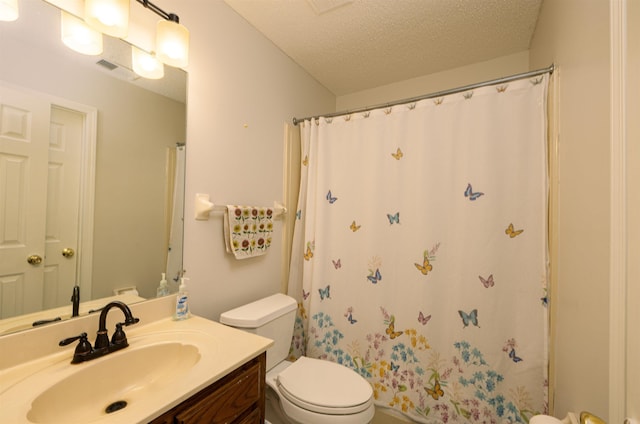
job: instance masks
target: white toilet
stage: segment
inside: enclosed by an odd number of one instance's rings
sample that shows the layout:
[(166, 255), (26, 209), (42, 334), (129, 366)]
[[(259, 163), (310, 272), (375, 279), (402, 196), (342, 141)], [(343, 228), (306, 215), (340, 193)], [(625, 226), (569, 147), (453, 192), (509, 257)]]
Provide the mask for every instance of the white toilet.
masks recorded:
[(268, 420), (273, 421), (279, 419), (287, 423), (306, 424), (363, 424), (371, 422), (374, 415), (373, 392), (369, 383), (354, 371), (346, 367), (332, 362), (304, 357), (292, 362), (286, 361), (293, 333), (297, 305), (296, 300), (283, 294), (276, 294), (221, 314), (220, 319), (221, 323), (275, 340), (274, 344), (267, 352), (267, 403), (276, 404), (275, 412), (279, 417), (266, 416)]

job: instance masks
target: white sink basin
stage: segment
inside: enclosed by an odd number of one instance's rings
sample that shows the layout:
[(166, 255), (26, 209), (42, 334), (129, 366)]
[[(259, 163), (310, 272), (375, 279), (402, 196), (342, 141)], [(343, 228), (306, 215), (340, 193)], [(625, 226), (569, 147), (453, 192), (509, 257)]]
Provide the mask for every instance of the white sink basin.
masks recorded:
[(44, 424), (63, 422), (92, 422), (105, 415), (123, 409), (145, 397), (150, 396), (161, 387), (172, 384), (173, 380), (182, 378), (201, 358), (198, 347), (192, 344), (184, 344), (176, 342), (165, 342), (141, 347), (137, 349), (126, 349), (97, 360), (92, 361), (39, 394), (32, 403), (27, 416), (30, 422)]

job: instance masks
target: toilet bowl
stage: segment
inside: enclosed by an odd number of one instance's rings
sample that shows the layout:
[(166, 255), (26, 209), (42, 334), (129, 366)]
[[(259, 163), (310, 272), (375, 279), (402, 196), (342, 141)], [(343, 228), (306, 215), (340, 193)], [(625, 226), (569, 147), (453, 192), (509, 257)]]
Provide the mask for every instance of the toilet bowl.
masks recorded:
[(561, 420), (557, 418), (547, 415), (535, 415), (529, 420), (529, 424), (606, 424), (606, 422), (600, 418), (586, 411), (577, 414), (573, 412), (569, 412), (565, 418)]
[(368, 424), (374, 417), (373, 391), (369, 383), (353, 370), (339, 364), (314, 358), (302, 357), (294, 362), (286, 361), (294, 326), (297, 303), (293, 298), (282, 294), (277, 294), (220, 314), (220, 322), (224, 324), (273, 339), (275, 344), (267, 350), (267, 370), (266, 379), (268, 400), (277, 407), (276, 413), (279, 417), (266, 416), (269, 421), (275, 422), (281, 420), (286, 423), (305, 424)]
[(267, 374), (267, 384), (278, 394), (281, 405), (286, 415), (295, 422), (306, 423), (368, 423), (373, 417), (373, 406), (372, 389), (368, 382), (356, 373), (346, 367), (332, 362), (302, 357), (292, 363), (287, 361), (280, 363), (278, 369)]

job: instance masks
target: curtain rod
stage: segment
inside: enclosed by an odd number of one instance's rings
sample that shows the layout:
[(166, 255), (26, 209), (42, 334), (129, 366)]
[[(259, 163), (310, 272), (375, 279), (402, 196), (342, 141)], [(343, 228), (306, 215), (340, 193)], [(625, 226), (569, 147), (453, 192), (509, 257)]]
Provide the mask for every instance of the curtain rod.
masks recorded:
[(304, 120), (317, 118), (321, 116), (327, 118), (363, 112), (392, 106), (399, 105), (432, 98), (440, 97), (491, 85), (499, 84), (521, 79), (533, 77), (547, 73), (553, 73), (554, 69), (554, 63), (546, 68), (535, 70), (487, 81), (460, 87), (409, 98), (357, 109), (331, 113), (318, 116), (311, 116), (303, 118), (293, 118), (293, 124), (296, 125)]

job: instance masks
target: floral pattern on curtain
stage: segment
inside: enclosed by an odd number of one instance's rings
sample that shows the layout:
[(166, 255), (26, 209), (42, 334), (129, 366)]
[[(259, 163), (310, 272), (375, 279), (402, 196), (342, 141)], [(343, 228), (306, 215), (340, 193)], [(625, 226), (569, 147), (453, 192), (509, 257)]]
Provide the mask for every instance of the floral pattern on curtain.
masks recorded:
[(300, 301), (291, 354), (292, 358), (302, 355), (334, 361), (355, 370), (372, 384), (376, 405), (392, 409), (422, 423), (457, 422), (526, 423), (533, 414), (547, 412), (547, 202), (546, 103), (548, 74), (531, 79), (524, 79), (442, 97), (345, 116), (305, 121), (301, 128), (302, 152), (301, 184), (288, 293)]

